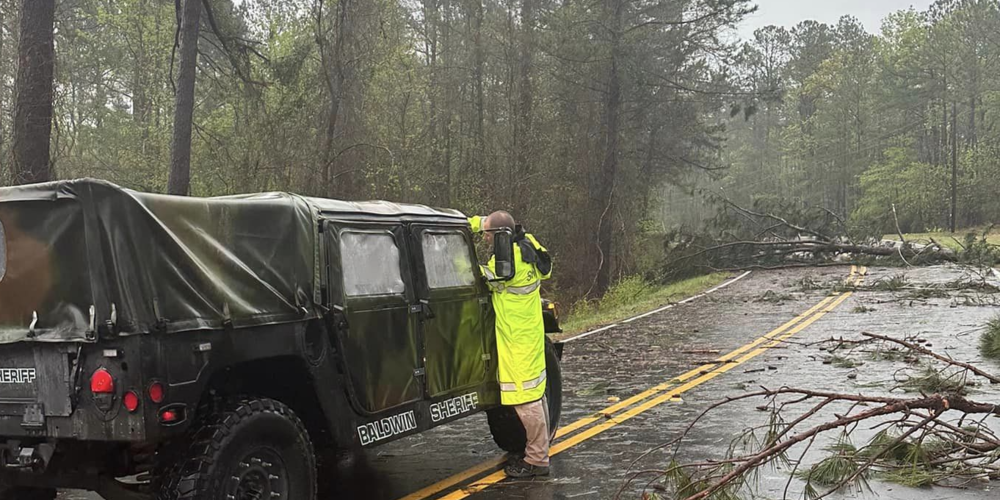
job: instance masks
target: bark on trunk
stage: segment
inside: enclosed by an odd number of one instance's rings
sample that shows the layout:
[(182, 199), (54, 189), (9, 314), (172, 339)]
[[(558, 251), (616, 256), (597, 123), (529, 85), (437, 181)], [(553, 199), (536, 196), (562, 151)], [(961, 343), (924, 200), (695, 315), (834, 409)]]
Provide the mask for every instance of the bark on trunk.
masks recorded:
[(192, 135), (192, 126), (194, 105), (198, 41), (201, 10), (201, 0), (183, 0), (179, 38), (179, 58), (172, 141), (171, 146), (171, 167), (168, 185), (168, 193), (175, 195), (188, 195), (190, 191), (190, 170)]
[(971, 97), (969, 102), (970, 108), (969, 129), (967, 143), (970, 146), (974, 147), (978, 144), (977, 128), (977, 96)]
[(53, 37), (55, 0), (22, 0), (21, 7), (18, 65), (15, 88), (15, 109), (13, 139), (13, 181), (17, 184), (28, 184), (52, 180), (50, 152), (53, 106), (54, 41)]
[(620, 64), (622, 56), (620, 47), (622, 8), (622, 0), (607, 0), (608, 9), (613, 21), (611, 25), (611, 58), (608, 73), (608, 92), (605, 107), (605, 133), (603, 157), (599, 178), (599, 193), (597, 197), (596, 216), (599, 223), (598, 235), (599, 243), (599, 257), (597, 277), (593, 292), (594, 296), (601, 296), (610, 288), (613, 264), (613, 219), (615, 212), (615, 187), (618, 167), (620, 122), (621, 106), (622, 106)]
[(515, 181), (518, 188), (515, 194), (515, 209), (518, 217), (526, 218), (530, 209), (528, 197), (523, 195), (528, 189), (527, 183), (531, 173), (531, 161), (533, 154), (532, 125), (534, 96), (531, 75), (533, 65), (534, 21), (534, 0), (522, 0), (521, 17), (521, 28), (522, 32), (519, 62), (519, 84), (518, 113), (515, 133), (516, 177)]
[[(134, 43), (135, 57), (133, 63), (132, 88), (132, 116), (135, 124), (143, 128), (144, 138), (148, 130), (148, 125), (151, 112), (151, 105), (149, 95), (147, 91), (149, 84), (148, 70), (146, 66), (148, 58), (146, 51), (146, 40), (142, 22), (136, 21), (137, 34)], [(141, 0), (137, 5), (139, 19), (147, 15), (147, 0)]]
[(482, 37), (482, 29), (484, 13), (483, 0), (475, 0), (475, 13), (474, 54), (475, 61), (474, 78), (475, 86), (477, 115), (476, 120), (476, 145), (477, 165), (481, 165), (485, 158), (485, 140), (484, 135), (485, 107), (484, 90), (485, 56)]
[(952, 150), (951, 192), (951, 203), (950, 226), (950, 230), (953, 234), (956, 230), (957, 216), (957, 184), (958, 180), (957, 175), (958, 156), (957, 151), (957, 104), (953, 103), (952, 108), (952, 131), (951, 146)]
[(334, 22), (332, 48), (329, 43), (323, 21), (324, 1), (319, 0), (317, 4), (317, 31), (316, 35), (329, 97), (324, 152), (325, 166), (323, 170), (323, 182), (322, 191), (326, 196), (346, 198), (350, 196), (350, 172), (342, 171), (338, 157), (339, 153), (336, 149), (337, 137), (341, 133), (340, 125), (343, 120), (342, 115), (346, 80), (345, 49), (346, 40), (350, 35), (350, 10), (352, 5), (350, 0), (339, 1), (336, 5), (336, 18)]

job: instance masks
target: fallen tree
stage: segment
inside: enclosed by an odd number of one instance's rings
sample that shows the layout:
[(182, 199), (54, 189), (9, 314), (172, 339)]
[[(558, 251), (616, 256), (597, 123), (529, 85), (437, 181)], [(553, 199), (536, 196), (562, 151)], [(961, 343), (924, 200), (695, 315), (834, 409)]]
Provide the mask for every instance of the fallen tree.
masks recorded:
[(1000, 260), (1000, 248), (975, 235), (958, 244), (961, 250), (957, 251), (933, 240), (925, 244), (910, 242), (899, 232), (900, 241), (885, 241), (879, 236), (856, 233), (835, 213), (820, 207), (798, 206), (781, 202), (760, 203), (751, 210), (722, 197), (720, 211), (705, 230), (697, 233), (678, 231), (668, 234), (665, 240), (665, 261), (662, 267), (662, 278), (667, 281), (709, 271), (724, 271), (754, 269), (770, 269), (847, 264), (871, 265), (876, 263), (914, 265), (944, 262), (968, 262), (990, 267)]
[[(790, 472), (781, 498), (787, 498), (794, 479), (801, 481), (804, 497), (815, 500), (845, 489), (864, 491), (874, 476), (910, 486), (944, 485), (961, 486), (1000, 478), (1000, 439), (986, 423), (987, 416), (1000, 417), (998, 403), (974, 401), (964, 394), (968, 376), (990, 384), (1000, 384), (1000, 378), (969, 364), (937, 354), (912, 339), (898, 339), (866, 332), (860, 340), (830, 339), (828, 352), (867, 350), (910, 363), (919, 357), (941, 365), (936, 385), (911, 385), (915, 388), (928, 387), (937, 390), (909, 397), (839, 393), (786, 387), (756, 391), (730, 397), (707, 408), (677, 438), (649, 451), (633, 463), (616, 499), (632, 488), (640, 486), (644, 499), (667, 498), (693, 500), (718, 499), (733, 500), (758, 495), (758, 472), (765, 466), (784, 465)], [(682, 444), (701, 421), (718, 409), (754, 399), (765, 400), (758, 410), (770, 412), (766, 424), (749, 429), (733, 441), (723, 458), (684, 463), (677, 458)], [(667, 467), (633, 471), (639, 462), (656, 452), (673, 448)], [(804, 459), (818, 440), (836, 432), (836, 436), (825, 449), (827, 455), (810, 466)], [(851, 437), (860, 426), (879, 431), (862, 446), (854, 446)], [(847, 411), (830, 411), (846, 404)]]

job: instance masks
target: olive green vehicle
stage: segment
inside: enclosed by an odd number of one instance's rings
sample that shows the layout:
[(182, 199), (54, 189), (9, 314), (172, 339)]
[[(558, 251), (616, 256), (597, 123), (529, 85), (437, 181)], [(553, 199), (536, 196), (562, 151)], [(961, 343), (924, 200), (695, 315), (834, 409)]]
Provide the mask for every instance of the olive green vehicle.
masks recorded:
[[(524, 430), (511, 410), (499, 405), (494, 324), (488, 285), (480, 274), (473, 239), (465, 216), (456, 211), (381, 202), (354, 203), (277, 193), (205, 199), (138, 193), (101, 181), (87, 179), (0, 189), (0, 500), (52, 500), (58, 487), (94, 490), (109, 500), (156, 499), (230, 500), (269, 499), (313, 500), (324, 487), (323, 499), (337, 499), (337, 484), (320, 484), (318, 471), (340, 453), (379, 445), (484, 411), (500, 448), (515, 453), (524, 449)], [(558, 346), (549, 343), (547, 355), (550, 411), (555, 429), (561, 406)], [(559, 331), (551, 305), (545, 305), (547, 330)], [(495, 239), (501, 250), (512, 243), (501, 235)]]

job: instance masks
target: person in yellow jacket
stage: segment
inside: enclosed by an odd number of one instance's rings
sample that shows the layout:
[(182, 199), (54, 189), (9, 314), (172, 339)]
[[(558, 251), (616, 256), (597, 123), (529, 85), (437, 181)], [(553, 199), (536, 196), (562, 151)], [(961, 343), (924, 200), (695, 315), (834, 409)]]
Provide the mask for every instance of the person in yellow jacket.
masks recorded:
[[(526, 431), (527, 443), (523, 459), (510, 463), (505, 469), (506, 475), (518, 478), (549, 475), (549, 438), (547, 401), (545, 397), (546, 383), (545, 338), (540, 289), (541, 281), (550, 278), (552, 271), (551, 261), (546, 250), (532, 235), (523, 232), (508, 212), (498, 211), (487, 217), (471, 217), (470, 222), (474, 233), (484, 233), (487, 241), (492, 244), (493, 231), (506, 228), (514, 233), (514, 276), (508, 280), (490, 283), (495, 314), (498, 357), (498, 374), (501, 392), (501, 405), (513, 406)], [(491, 257), (490, 262), (481, 268), (487, 278), (495, 279), (495, 257)]]

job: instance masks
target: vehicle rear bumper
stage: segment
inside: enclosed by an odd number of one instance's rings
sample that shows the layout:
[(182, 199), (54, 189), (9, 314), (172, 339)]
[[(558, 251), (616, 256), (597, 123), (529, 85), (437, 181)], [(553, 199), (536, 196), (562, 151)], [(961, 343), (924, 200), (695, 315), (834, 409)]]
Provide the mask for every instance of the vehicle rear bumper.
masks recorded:
[(28, 427), (24, 425), (24, 418), (15, 416), (0, 416), (0, 447), (7, 438), (18, 439), (65, 439), (78, 437), (78, 433), (74, 430), (84, 427), (81, 423), (74, 422), (75, 417), (46, 417), (41, 427)]
[(0, 444), (11, 439), (24, 441), (33, 440), (40, 441), (64, 439), (119, 442), (142, 442), (148, 439), (145, 420), (142, 414), (117, 415), (117, 418), (111, 418), (80, 408), (68, 417), (45, 417), (41, 426), (26, 426), (24, 417), (13, 416), (0, 416)]

